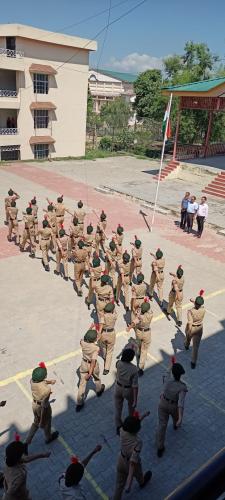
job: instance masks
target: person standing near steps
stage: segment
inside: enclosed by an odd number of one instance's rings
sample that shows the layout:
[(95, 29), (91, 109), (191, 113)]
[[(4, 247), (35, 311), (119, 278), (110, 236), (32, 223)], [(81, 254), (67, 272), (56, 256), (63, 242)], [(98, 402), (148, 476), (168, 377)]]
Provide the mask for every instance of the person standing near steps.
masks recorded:
[(200, 290), (199, 294), (196, 298), (190, 301), (194, 303), (194, 307), (188, 311), (187, 316), (187, 322), (185, 331), (186, 339), (184, 345), (186, 350), (188, 350), (192, 340), (193, 349), (192, 350), (191, 369), (195, 369), (198, 357), (198, 352), (203, 332), (203, 322), (205, 314), (204, 301), (203, 295), (205, 290)]
[(207, 199), (205, 196), (203, 196), (199, 205), (198, 208), (196, 220), (197, 220), (198, 232), (198, 238), (201, 238), (202, 232), (203, 234), (204, 224), (208, 216), (208, 204), (206, 203)]
[(188, 201), (187, 214), (187, 232), (190, 234), (192, 232), (193, 224), (195, 218), (198, 210), (198, 203), (196, 202), (196, 198), (195, 196), (191, 196), (191, 198), (189, 202)]

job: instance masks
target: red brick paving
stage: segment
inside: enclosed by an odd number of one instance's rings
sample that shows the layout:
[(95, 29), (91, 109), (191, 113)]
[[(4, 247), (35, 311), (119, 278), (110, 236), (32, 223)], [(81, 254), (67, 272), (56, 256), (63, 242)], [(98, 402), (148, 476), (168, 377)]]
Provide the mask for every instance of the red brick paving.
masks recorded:
[[(118, 196), (106, 195), (98, 192), (92, 187), (59, 174), (45, 170), (43, 168), (21, 163), (21, 164), (7, 166), (5, 169), (14, 174), (24, 178), (37, 184), (37, 194), (39, 185), (57, 193), (56, 196), (63, 193), (65, 196), (74, 200), (83, 199), (85, 204), (94, 209), (99, 213), (103, 208), (108, 215), (108, 227), (109, 231), (115, 228), (118, 223), (122, 222), (126, 231), (135, 230), (140, 236), (142, 231), (146, 226), (144, 220), (139, 214), (139, 207), (134, 203)], [(160, 236), (176, 244), (225, 264), (225, 241), (224, 237), (218, 235), (212, 230), (206, 229), (203, 235), (202, 239), (197, 239), (192, 235), (188, 235), (184, 233), (174, 223), (174, 217), (166, 215), (166, 216), (157, 214), (155, 220), (155, 227), (159, 232)], [(2, 228), (0, 235), (1, 237), (1, 249), (0, 258), (4, 258), (12, 255), (17, 255), (18, 249), (7, 242), (4, 237), (5, 232)], [(95, 223), (95, 215), (88, 218)]]

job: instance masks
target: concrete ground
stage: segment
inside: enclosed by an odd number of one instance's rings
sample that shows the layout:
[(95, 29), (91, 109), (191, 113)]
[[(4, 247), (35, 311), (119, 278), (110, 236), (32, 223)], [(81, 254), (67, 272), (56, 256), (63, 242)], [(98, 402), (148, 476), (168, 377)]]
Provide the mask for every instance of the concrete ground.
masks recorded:
[[(166, 302), (170, 286), (169, 271), (175, 271), (179, 264), (183, 265), (185, 277), (183, 325), (179, 330), (172, 319), (169, 323), (154, 300), (152, 304), (154, 318), (152, 326), (152, 340), (144, 376), (140, 381), (138, 408), (140, 412), (150, 409), (152, 415), (143, 422), (141, 433), (143, 440), (143, 467), (153, 469), (152, 483), (141, 492), (134, 481), (131, 492), (126, 498), (161, 500), (165, 498), (172, 490), (223, 446), (225, 439), (224, 368), (224, 344), (225, 322), (224, 308), (225, 288), (225, 239), (207, 226), (201, 240), (182, 232), (171, 215), (156, 214), (155, 225), (151, 234), (139, 212), (141, 206), (122, 196), (97, 192), (94, 187), (111, 183), (116, 189), (122, 185), (131, 194), (141, 192), (150, 176), (139, 173), (149, 167), (146, 161), (114, 158), (93, 162), (62, 162), (14, 165), (0, 168), (0, 195), (3, 200), (10, 186), (21, 195), (18, 205), (20, 210), (25, 209), (29, 200), (36, 194), (41, 221), (42, 208), (46, 207), (46, 196), (53, 200), (63, 192), (66, 204), (72, 211), (77, 200), (83, 199), (88, 211), (87, 221), (97, 222), (93, 209), (99, 213), (103, 207), (108, 215), (107, 235), (120, 223), (126, 228), (124, 248), (129, 249), (135, 234), (143, 241), (145, 279), (149, 283), (151, 258), (148, 253), (162, 247), (166, 260), (164, 297)], [(103, 380), (107, 389), (100, 399), (96, 398), (91, 382), (88, 388), (87, 400), (82, 413), (75, 413), (78, 378), (77, 371), (81, 360), (79, 342), (95, 317), (94, 312), (89, 313), (82, 298), (78, 298), (73, 288), (73, 267), (70, 263), (70, 281), (66, 282), (61, 278), (54, 275), (55, 257), (51, 256), (50, 273), (45, 273), (42, 267), (40, 249), (35, 260), (29, 259), (28, 254), (19, 252), (17, 247), (6, 239), (7, 229), (4, 225), (4, 204), (2, 201), (0, 213), (0, 266), (2, 315), (1, 319), (0, 370), (0, 400), (7, 400), (7, 405), (1, 409), (0, 455), (3, 466), (4, 447), (14, 436), (15, 430), (25, 437), (32, 420), (29, 382), (32, 369), (41, 361), (47, 362), (49, 377), (57, 380), (52, 396), (53, 426), (60, 431), (60, 439), (46, 447), (41, 430), (37, 433), (30, 448), (33, 453), (48, 449), (52, 451), (51, 458), (28, 465), (28, 481), (33, 500), (59, 499), (58, 478), (68, 465), (72, 454), (82, 458), (99, 442), (103, 445), (102, 451), (90, 463), (84, 484), (88, 499), (111, 498), (115, 481), (117, 455), (120, 449), (113, 422), (113, 391), (116, 358), (127, 340), (125, 313), (122, 304), (118, 307), (117, 338), (111, 373)], [(162, 386), (162, 376), (168, 366), (170, 356), (174, 353), (186, 370), (185, 379), (189, 389), (182, 428), (175, 433), (170, 422), (167, 433), (165, 455), (159, 460), (156, 455), (155, 434), (157, 423), (157, 407)], [(197, 295), (202, 287), (205, 291), (206, 319), (197, 368), (193, 372), (190, 368), (190, 353), (183, 350), (184, 331), (189, 298)], [(189, 187), (185, 185), (174, 196), (180, 196)], [(147, 219), (151, 222), (151, 210)]]

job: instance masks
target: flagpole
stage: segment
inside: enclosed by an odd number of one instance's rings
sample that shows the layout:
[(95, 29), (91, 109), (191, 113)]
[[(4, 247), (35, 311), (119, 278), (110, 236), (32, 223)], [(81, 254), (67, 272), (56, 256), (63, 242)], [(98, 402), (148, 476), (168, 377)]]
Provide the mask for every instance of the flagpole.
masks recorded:
[(165, 129), (163, 143), (161, 154), (160, 167), (158, 175), (158, 179), (157, 184), (155, 198), (153, 211), (151, 225), (151, 231), (152, 233), (153, 224), (154, 226), (155, 215), (157, 204), (159, 188), (159, 186), (161, 174), (163, 163), (165, 148), (167, 134), (167, 130), (168, 124), (170, 117), (170, 113), (171, 109), (172, 101), (173, 94), (171, 92), (170, 97), (168, 111), (168, 116)]

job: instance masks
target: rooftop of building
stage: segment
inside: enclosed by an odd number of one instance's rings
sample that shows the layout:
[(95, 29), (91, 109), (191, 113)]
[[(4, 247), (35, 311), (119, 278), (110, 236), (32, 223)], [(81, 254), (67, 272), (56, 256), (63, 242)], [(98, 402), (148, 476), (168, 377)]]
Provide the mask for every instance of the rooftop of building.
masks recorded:
[(205, 80), (190, 83), (163, 87), (163, 89), (162, 90), (164, 94), (172, 93), (180, 95), (184, 92), (184, 95), (189, 94), (199, 94), (197, 93), (205, 94), (210, 94), (210, 92), (216, 90), (218, 87), (218, 91), (219, 91), (219, 87), (224, 87), (225, 83), (225, 77), (220, 77), (216, 78)]
[(0, 37), (19, 37), (33, 40), (47, 43), (70, 47), (74, 47), (86, 50), (93, 51), (97, 50), (97, 42), (92, 40), (82, 38), (61, 33), (52, 32), (31, 26), (19, 24), (0, 24)]
[(128, 83), (134, 83), (136, 80), (138, 76), (137, 74), (132, 74), (128, 73), (120, 72), (115, 71), (106, 69), (96, 69), (92, 68), (93, 71), (98, 72), (105, 75), (122, 81)]

